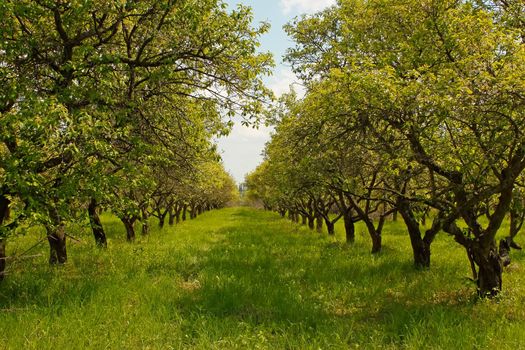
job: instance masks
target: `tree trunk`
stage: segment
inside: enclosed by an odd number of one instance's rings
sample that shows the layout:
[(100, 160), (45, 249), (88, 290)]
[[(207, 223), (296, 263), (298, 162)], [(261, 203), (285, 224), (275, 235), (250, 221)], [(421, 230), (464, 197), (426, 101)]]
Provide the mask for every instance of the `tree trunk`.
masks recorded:
[(326, 226), (327, 226), (327, 230), (329, 235), (335, 235), (335, 224), (328, 220), (325, 220)]
[(511, 262), (510, 253), (510, 238), (507, 237), (506, 239), (501, 239), (499, 245), (499, 254), (503, 267), (509, 266)]
[(371, 253), (374, 254), (380, 253), (382, 248), (382, 239), (381, 234), (375, 233), (376, 234), (371, 234), (372, 244), (372, 249)]
[(5, 240), (0, 238), (0, 282), (4, 279), (5, 275), (6, 263), (6, 244)]
[(422, 238), (419, 224), (416, 219), (410, 207), (410, 204), (404, 200), (400, 200), (398, 204), (399, 212), (403, 218), (408, 231), (413, 252), (413, 256), (414, 264), (416, 268), (430, 268), (430, 243), (425, 242)]
[(376, 230), (376, 228), (373, 221), (367, 216), (361, 216), (363, 221), (364, 221), (372, 241), (372, 249), (371, 253), (374, 254), (381, 252), (382, 246), (382, 238), (381, 234), (384, 221), (384, 217), (381, 217)]
[[(5, 237), (0, 237), (0, 281), (4, 280), (5, 275), (6, 263), (6, 242)], [(4, 195), (0, 195), (0, 225), (3, 225), (4, 220), (8, 219), (9, 215), (9, 210), (10, 200)]]
[(478, 292), (481, 297), (494, 297), (501, 291), (502, 285), (502, 272), (503, 270), (501, 260), (496, 247), (495, 243), (492, 244), (487, 253), (483, 253), (483, 250), (479, 248), (473, 248), (472, 252), (474, 260), (479, 267), (478, 274)]
[[(448, 233), (454, 236), (456, 241), (465, 247), (470, 263), (474, 280), (477, 282), (478, 290), (479, 297), (491, 297), (495, 296), (501, 291), (502, 285), (502, 274), (503, 270), (502, 261), (498, 252), (495, 240), (487, 241), (476, 239), (469, 239), (465, 238), (463, 231), (453, 222), (447, 222), (443, 225), (443, 229)], [(485, 230), (480, 236), (488, 234)], [(476, 269), (477, 265), (478, 271)]]
[(176, 210), (175, 221), (176, 224), (179, 224), (181, 220), (181, 208), (180, 208)]
[(46, 226), (47, 238), (49, 243), (50, 251), (49, 263), (52, 265), (64, 264), (67, 260), (66, 239), (65, 226), (56, 208), (52, 206), (49, 209), (49, 215), (51, 220), (51, 224)]
[(345, 229), (346, 237), (346, 242), (351, 244), (355, 242), (355, 227), (354, 223), (350, 214), (345, 214), (343, 217)]
[(54, 222), (55, 226), (46, 226), (48, 236), (47, 236), (50, 248), (50, 252), (49, 263), (52, 265), (57, 265), (66, 263), (67, 259), (66, 240), (65, 228), (63, 223), (58, 223)]
[(309, 216), (308, 219), (308, 225), (309, 229), (314, 230), (315, 226), (315, 217), (313, 216)]
[(323, 220), (321, 216), (317, 216), (316, 219), (316, 230), (318, 233), (322, 233), (323, 229)]
[(418, 239), (417, 242), (412, 242), (413, 256), (414, 260), (414, 264), (416, 268), (430, 268), (430, 257), (431, 255), (430, 244), (427, 244), (423, 239)]
[(136, 236), (135, 234), (134, 225), (134, 221), (136, 220), (129, 218), (121, 218), (121, 220), (123, 223), (125, 227), (126, 231), (126, 237), (128, 242), (130, 242), (134, 241)]
[(149, 224), (147, 219), (143, 219), (141, 226), (141, 232), (142, 236), (147, 236), (149, 233)]
[(90, 201), (88, 208), (88, 214), (93, 235), (94, 235), (95, 242), (98, 247), (107, 248), (107, 240), (106, 235), (101, 222), (100, 218), (98, 214), (97, 209), (98, 204), (93, 197)]
[(524, 222), (524, 219), (525, 213), (519, 213), (517, 209), (511, 207), (510, 214), (510, 227), (509, 234), (508, 238), (507, 238), (511, 248), (517, 249), (520, 250), (523, 248), (515, 242), (514, 239), (517, 235), (521, 229)]
[(176, 212), (176, 208), (172, 207), (174, 206), (172, 204), (169, 208), (168, 215), (168, 223), (171, 227), (172, 226), (175, 224)]
[(307, 217), (305, 215), (301, 215), (301, 223), (302, 225), (306, 225), (307, 223)]
[(141, 233), (144, 237), (145, 236), (149, 234), (149, 214), (146, 208), (141, 208)]
[(188, 209), (187, 205), (185, 205), (183, 206), (182, 215), (182, 221), (186, 221), (187, 217), (187, 207)]
[(365, 224), (372, 241), (372, 249), (371, 253), (374, 254), (381, 252), (382, 246), (382, 239), (381, 234), (384, 224), (386, 215), (382, 215), (379, 220), (377, 227), (377, 229), (372, 219), (369, 215), (368, 209), (364, 210), (358, 206), (354, 199), (350, 196), (348, 199), (352, 205), (352, 209), (356, 211), (359, 217)]

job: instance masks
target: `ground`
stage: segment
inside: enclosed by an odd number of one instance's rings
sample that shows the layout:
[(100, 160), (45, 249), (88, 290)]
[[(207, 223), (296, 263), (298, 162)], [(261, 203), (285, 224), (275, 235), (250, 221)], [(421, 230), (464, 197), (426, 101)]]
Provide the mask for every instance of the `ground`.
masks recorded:
[[(353, 348), (420, 349), (424, 348), (449, 349), (525, 349), (525, 309), (524, 253), (512, 252), (513, 261), (504, 274), (504, 292), (495, 300), (480, 300), (475, 297), (475, 286), (468, 280), (469, 268), (465, 252), (451, 239), (442, 233), (433, 245), (432, 266), (430, 270), (418, 271), (413, 268), (409, 240), (401, 223), (387, 223), (384, 235), (384, 251), (376, 257), (369, 253), (370, 245), (363, 228), (358, 227), (357, 242), (351, 247), (344, 243), (342, 223), (336, 225), (337, 237), (317, 234), (270, 213), (248, 208), (230, 208), (207, 213), (196, 219), (173, 227), (152, 230), (151, 235), (132, 244), (126, 243), (122, 225), (110, 215), (102, 216), (109, 238), (109, 249), (96, 249), (85, 227), (71, 227), (70, 231), (79, 241), (69, 240), (69, 261), (64, 267), (52, 268), (46, 265), (46, 245), (37, 246), (26, 254), (37, 256), (10, 262), (9, 273), (0, 287), (0, 349), (342, 349)], [(25, 236), (10, 240), (9, 255), (19, 255), (39, 241), (40, 235), (35, 228)]]

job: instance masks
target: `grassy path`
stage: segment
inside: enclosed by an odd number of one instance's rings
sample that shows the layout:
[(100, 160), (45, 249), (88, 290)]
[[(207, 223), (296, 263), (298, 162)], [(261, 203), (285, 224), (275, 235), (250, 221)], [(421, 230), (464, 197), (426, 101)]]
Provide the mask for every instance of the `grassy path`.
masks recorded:
[[(358, 241), (352, 248), (331, 238), (312, 233), (273, 214), (246, 208), (232, 208), (205, 214), (197, 219), (162, 231), (154, 230), (151, 235), (134, 244), (126, 244), (120, 224), (110, 217), (103, 218), (110, 240), (107, 252), (94, 249), (88, 233), (78, 232), (83, 243), (69, 244), (70, 263), (59, 269), (46, 267), (45, 256), (12, 265), (8, 278), (0, 287), (0, 349), (187, 349), (318, 349), (373, 348), (514, 349), (525, 348), (525, 282), (523, 276), (523, 254), (517, 253), (511, 268), (505, 275), (505, 292), (498, 302), (473, 299), (474, 289), (464, 278), (468, 273), (465, 256), (447, 236), (439, 237), (434, 246), (433, 266), (430, 271), (414, 271), (411, 265), (408, 239), (399, 227), (393, 224), (386, 228), (384, 253), (375, 257), (370, 256), (367, 237), (358, 236)], [(36, 240), (33, 234), (11, 243), (9, 249), (21, 251)]]

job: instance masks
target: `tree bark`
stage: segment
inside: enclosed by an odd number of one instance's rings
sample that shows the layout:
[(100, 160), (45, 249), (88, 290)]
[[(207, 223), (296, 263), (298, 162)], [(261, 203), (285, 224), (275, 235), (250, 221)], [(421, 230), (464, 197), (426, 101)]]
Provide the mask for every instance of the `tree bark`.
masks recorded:
[(474, 260), (479, 267), (478, 274), (478, 292), (481, 297), (494, 297), (502, 290), (502, 272), (503, 270), (502, 263), (494, 242), (489, 249), (488, 254), (482, 251), (484, 250), (475, 248), (472, 252)]
[(346, 238), (346, 243), (347, 243), (351, 244), (355, 242), (355, 227), (354, 222), (352, 219), (351, 214), (347, 213), (346, 212), (343, 216), (345, 230)]
[(179, 208), (176, 210), (175, 219), (175, 223), (178, 224), (180, 223), (181, 219), (181, 208)]
[(147, 219), (143, 221), (142, 220), (141, 231), (142, 236), (147, 236), (149, 233), (149, 224), (147, 220)]
[(88, 206), (88, 214), (93, 235), (94, 235), (95, 242), (98, 247), (107, 248), (107, 240), (106, 235), (101, 222), (97, 209), (98, 205), (95, 199), (92, 197)]
[(188, 206), (186, 205), (184, 205), (182, 211), (182, 221), (186, 221), (187, 217), (187, 212)]
[(325, 223), (327, 227), (328, 234), (331, 235), (335, 235), (335, 224), (328, 220), (325, 220)]
[(0, 238), (0, 282), (4, 279), (5, 275), (6, 263), (6, 243), (4, 239), (2, 238)]
[(306, 225), (307, 223), (307, 217), (305, 215), (301, 215), (301, 223), (302, 225)]
[(421, 239), (416, 242), (412, 242), (413, 256), (414, 260), (414, 264), (416, 268), (430, 268), (430, 259), (431, 255), (430, 244)]
[[(176, 204), (174, 208), (173, 204), (172, 206), (170, 206), (168, 214), (168, 224), (171, 226), (173, 226), (177, 217), (177, 212), (178, 210)], [(178, 224), (178, 221), (177, 222)]]
[(423, 240), (419, 224), (414, 215), (410, 207), (410, 203), (403, 199), (398, 200), (398, 209), (404, 221), (408, 231), (413, 252), (413, 257), (415, 268), (430, 268), (430, 243)]
[(292, 222), (296, 222), (295, 217), (295, 212), (293, 210), (289, 210), (288, 215), (289, 220)]
[(313, 216), (309, 216), (308, 219), (308, 225), (309, 229), (314, 230), (315, 226), (315, 217)]
[(49, 243), (50, 251), (49, 263), (52, 265), (64, 264), (67, 260), (66, 237), (65, 230), (65, 226), (57, 210), (53, 205), (49, 209), (49, 216), (51, 220), (51, 224), (46, 225), (47, 237)]
[[(0, 281), (4, 280), (5, 275), (6, 263), (6, 242), (5, 237), (0, 237)], [(0, 225), (2, 225), (5, 220), (9, 218), (9, 209), (10, 201), (3, 193), (0, 197)]]
[(499, 254), (503, 267), (509, 266), (511, 262), (510, 253), (510, 238), (505, 238), (507, 239), (501, 239), (499, 245)]
[(142, 209), (141, 212), (141, 224), (142, 222), (141, 233), (144, 237), (145, 236), (149, 234), (149, 215), (146, 209)]
[(363, 221), (365, 222), (368, 231), (372, 241), (372, 249), (371, 253), (373, 254), (380, 253), (382, 249), (382, 238), (381, 234), (384, 221), (384, 217), (381, 217), (378, 226), (378, 228), (375, 227), (373, 222), (370, 218), (366, 217), (363, 217)]
[(135, 219), (131, 218), (121, 218), (121, 220), (123, 223), (125, 227), (126, 231), (126, 237), (128, 242), (130, 242), (134, 241), (136, 237), (135, 233), (134, 226)]
[(67, 262), (66, 236), (64, 224), (60, 222), (58, 223), (53, 220), (55, 225), (46, 227), (47, 231), (47, 237), (49, 244), (50, 248), (50, 252), (49, 263), (52, 265), (59, 265)]
[(365, 224), (372, 241), (372, 249), (371, 253), (374, 254), (381, 252), (382, 246), (382, 239), (381, 235), (385, 220), (386, 214), (380, 216), (380, 218), (377, 227), (375, 226), (373, 220), (369, 215), (368, 209), (363, 210), (353, 199), (354, 198), (348, 197), (349, 200), (352, 206), (352, 209), (356, 211), (359, 217)]
[(316, 230), (318, 233), (322, 233), (323, 229), (323, 218), (321, 216), (317, 216), (316, 219)]
[(381, 234), (376, 234), (378, 233), (371, 235), (372, 243), (372, 249), (371, 253), (374, 254), (380, 253), (382, 248), (382, 239)]
[(511, 248), (520, 250), (523, 248), (515, 242), (514, 239), (517, 235), (521, 229), (524, 222), (525, 217), (525, 213), (521, 212), (521, 213), (515, 208), (511, 207), (510, 212), (510, 224), (509, 235), (507, 238), (509, 242)]
[[(502, 274), (503, 270), (502, 261), (500, 256), (494, 239), (487, 241), (476, 239), (469, 239), (465, 237), (462, 230), (457, 226), (455, 222), (449, 222), (442, 226), (445, 231), (453, 235), (456, 241), (465, 247), (468, 257), (470, 261), (473, 275), (473, 279), (477, 282), (479, 297), (494, 297), (501, 291), (502, 285)], [(478, 271), (475, 270), (477, 265)]]

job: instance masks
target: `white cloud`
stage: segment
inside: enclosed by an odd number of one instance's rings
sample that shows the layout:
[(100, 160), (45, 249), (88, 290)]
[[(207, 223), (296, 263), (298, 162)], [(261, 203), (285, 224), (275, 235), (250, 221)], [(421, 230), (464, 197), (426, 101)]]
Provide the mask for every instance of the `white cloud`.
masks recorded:
[(273, 128), (264, 126), (260, 126), (257, 128), (247, 127), (242, 125), (236, 124), (232, 131), (232, 135), (240, 137), (244, 141), (250, 142), (251, 141), (261, 141), (265, 142), (269, 139), (271, 131), (273, 130)]
[(293, 72), (288, 68), (281, 68), (276, 71), (268, 83), (268, 87), (273, 90), (276, 96), (279, 97), (285, 93), (289, 92), (291, 86), (301, 98), (304, 94), (304, 89)]
[(220, 153), (226, 168), (234, 177), (238, 183), (243, 181), (245, 175), (255, 169), (258, 164), (262, 161), (262, 152), (266, 142), (270, 139), (270, 135), (273, 129), (272, 127), (266, 127), (262, 125), (257, 129), (250, 127), (243, 126), (240, 122), (240, 117), (234, 118), (235, 123), (229, 136), (219, 138), (216, 142), (218, 145)]
[(284, 14), (288, 14), (292, 12), (307, 13), (313, 13), (321, 10), (336, 3), (336, 0), (280, 0), (280, 4)]

